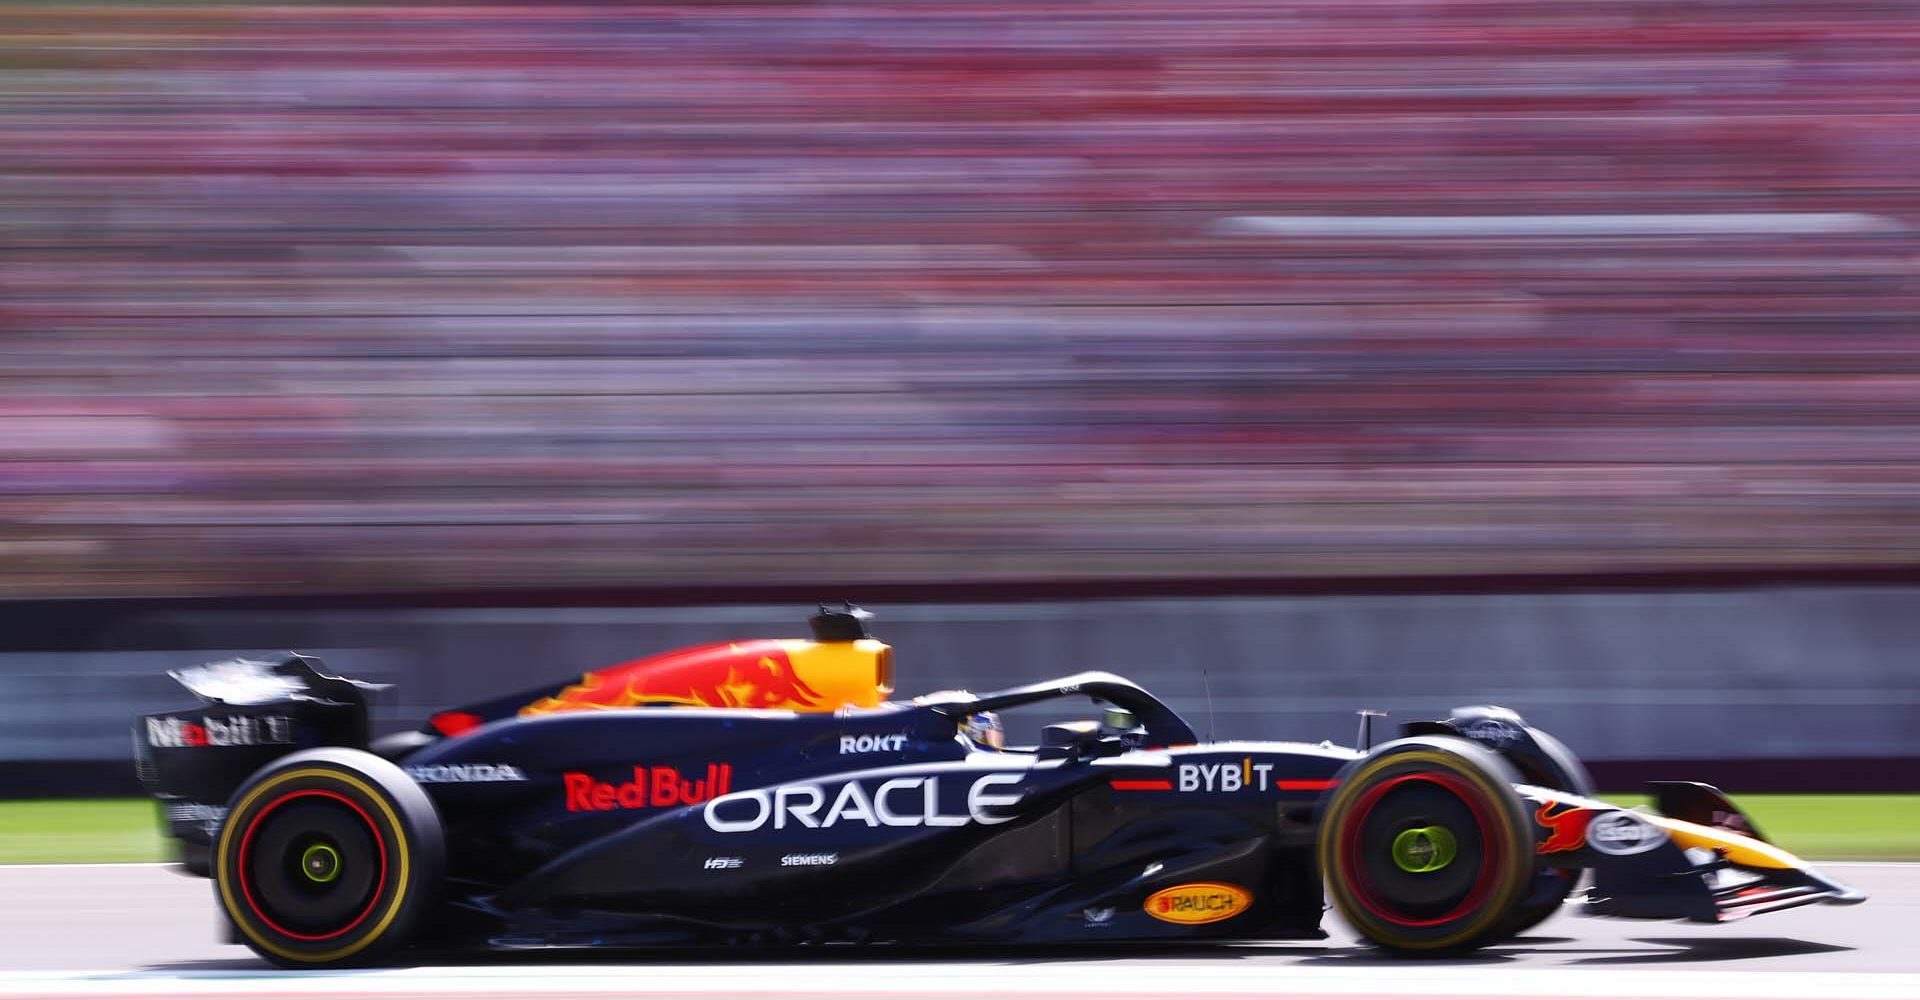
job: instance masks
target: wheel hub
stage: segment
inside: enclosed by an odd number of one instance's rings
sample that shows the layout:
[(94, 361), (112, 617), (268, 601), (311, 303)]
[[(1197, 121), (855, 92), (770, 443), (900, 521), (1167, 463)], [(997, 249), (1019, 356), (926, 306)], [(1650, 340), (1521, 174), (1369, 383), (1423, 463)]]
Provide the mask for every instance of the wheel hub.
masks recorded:
[(315, 842), (304, 849), (300, 859), (300, 870), (307, 879), (313, 882), (323, 884), (332, 882), (339, 877), (341, 869), (341, 859), (337, 850), (328, 844)]
[(1392, 860), (1401, 871), (1412, 874), (1420, 874), (1440, 871), (1452, 863), (1458, 852), (1458, 841), (1446, 826), (1430, 825), (1404, 829), (1394, 839), (1391, 846)]

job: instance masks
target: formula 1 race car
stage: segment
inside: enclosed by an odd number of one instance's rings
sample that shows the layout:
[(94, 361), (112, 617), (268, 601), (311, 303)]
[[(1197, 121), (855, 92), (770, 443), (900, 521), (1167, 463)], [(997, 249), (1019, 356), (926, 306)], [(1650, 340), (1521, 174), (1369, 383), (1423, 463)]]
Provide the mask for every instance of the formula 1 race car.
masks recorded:
[[(419, 730), (370, 741), (366, 684), (325, 674), (317, 660), (233, 661), (173, 672), (205, 705), (141, 718), (134, 727), (140, 777), (157, 798), (186, 870), (210, 877), (233, 936), (275, 964), (308, 967), (370, 962), (400, 946), (513, 948), (772, 945), (820, 942), (1031, 943), (1320, 938), (1325, 896), (1366, 940), (1396, 952), (1458, 952), (1509, 938), (1553, 914), (1591, 871), (1584, 911), (1606, 916), (1714, 922), (1813, 902), (1856, 903), (1865, 898), (1767, 842), (1717, 790), (1687, 782), (1655, 785), (1656, 814), (1595, 801), (1583, 766), (1563, 745), (1502, 708), (1464, 708), (1376, 747), (1272, 742), (1201, 743), (1188, 723), (1143, 688), (1110, 673), (1087, 673), (994, 693), (944, 692), (893, 702), (892, 649), (869, 636), (864, 610), (822, 607), (811, 640), (753, 640), (686, 649), (595, 671), (579, 682), (438, 712)], [(998, 712), (1061, 699), (1092, 703), (1091, 717), (1044, 726), (1037, 746), (1005, 746)]]

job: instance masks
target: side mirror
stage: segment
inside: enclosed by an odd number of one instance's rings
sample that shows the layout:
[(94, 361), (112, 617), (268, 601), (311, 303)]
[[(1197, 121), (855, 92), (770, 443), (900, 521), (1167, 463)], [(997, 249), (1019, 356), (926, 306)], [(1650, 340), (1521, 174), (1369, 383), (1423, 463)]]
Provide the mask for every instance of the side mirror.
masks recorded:
[(1095, 721), (1077, 721), (1047, 725), (1042, 730), (1040, 743), (1036, 755), (1038, 759), (1081, 759), (1091, 756), (1100, 739), (1100, 729)]

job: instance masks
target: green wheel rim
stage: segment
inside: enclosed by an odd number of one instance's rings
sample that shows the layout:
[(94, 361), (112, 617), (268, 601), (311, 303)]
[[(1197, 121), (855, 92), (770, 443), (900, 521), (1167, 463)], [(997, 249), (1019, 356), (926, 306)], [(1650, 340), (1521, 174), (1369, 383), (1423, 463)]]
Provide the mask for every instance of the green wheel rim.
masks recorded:
[(1427, 826), (1407, 829), (1396, 835), (1391, 848), (1392, 859), (1402, 871), (1415, 874), (1438, 871), (1447, 867), (1456, 857), (1458, 847), (1456, 837), (1444, 826)]
[(307, 847), (302, 853), (300, 861), (300, 868), (304, 876), (315, 883), (330, 883), (339, 877), (341, 869), (341, 859), (336, 849), (324, 843), (316, 843)]

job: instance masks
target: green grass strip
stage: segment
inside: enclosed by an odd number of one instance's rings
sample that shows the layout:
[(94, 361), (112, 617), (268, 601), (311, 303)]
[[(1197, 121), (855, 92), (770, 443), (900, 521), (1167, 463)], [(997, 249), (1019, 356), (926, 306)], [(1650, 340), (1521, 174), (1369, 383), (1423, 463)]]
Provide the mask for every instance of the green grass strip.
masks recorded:
[[(1802, 857), (1817, 860), (1920, 860), (1920, 794), (1731, 794), (1730, 799), (1743, 810), (1770, 841)], [(1603, 800), (1628, 806), (1649, 805), (1644, 795), (1600, 795)]]
[(99, 800), (0, 800), (0, 864), (63, 862), (127, 862), (168, 860), (169, 856), (161, 834), (156, 803), (135, 798)]

